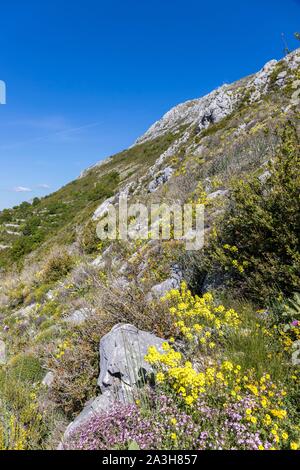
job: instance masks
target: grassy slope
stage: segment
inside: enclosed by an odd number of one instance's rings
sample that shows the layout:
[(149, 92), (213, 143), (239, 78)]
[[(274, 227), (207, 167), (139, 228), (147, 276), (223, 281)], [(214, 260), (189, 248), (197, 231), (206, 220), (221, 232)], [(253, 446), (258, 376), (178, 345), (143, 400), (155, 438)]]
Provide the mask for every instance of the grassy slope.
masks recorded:
[[(77, 225), (85, 222), (89, 219), (96, 208), (102, 201), (114, 194), (118, 187), (133, 178), (145, 173), (147, 169), (170, 145), (175, 137), (169, 134), (152, 141), (138, 145), (113, 156), (104, 165), (91, 169), (82, 177), (68, 184), (56, 192), (44, 198), (32, 205), (24, 203), (10, 210), (6, 210), (0, 213), (0, 245), (12, 246), (5, 250), (0, 250), (0, 266), (5, 267), (13, 261), (22, 261), (23, 257), (36, 249), (51, 239), (53, 243), (57, 241), (63, 244), (70, 244), (74, 239)], [(9, 227), (4, 224), (18, 225), (16, 227)], [(17, 232), (13, 235), (6, 232)]]

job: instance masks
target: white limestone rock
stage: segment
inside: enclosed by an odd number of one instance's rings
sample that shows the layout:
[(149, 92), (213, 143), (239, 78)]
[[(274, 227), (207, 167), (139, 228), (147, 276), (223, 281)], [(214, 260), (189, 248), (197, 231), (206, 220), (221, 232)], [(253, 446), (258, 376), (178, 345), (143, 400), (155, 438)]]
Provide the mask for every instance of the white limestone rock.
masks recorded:
[(42, 381), (42, 385), (48, 388), (50, 388), (52, 385), (54, 381), (55, 376), (54, 375), (51, 371), (47, 373)]
[(100, 219), (106, 214), (111, 203), (112, 204), (114, 202), (115, 198), (115, 196), (114, 196), (107, 199), (102, 203), (100, 205), (96, 210), (92, 218), (93, 221), (96, 221)]
[(2, 340), (0, 340), (0, 365), (5, 365), (6, 363), (7, 358), (6, 349), (6, 345), (4, 341)]
[(65, 322), (73, 325), (80, 325), (84, 323), (91, 315), (95, 313), (94, 309), (85, 308), (81, 308), (81, 309), (76, 310), (68, 315), (64, 319)]
[(258, 101), (261, 97), (267, 90), (270, 78), (271, 75), (274, 69), (277, 64), (277, 60), (271, 60), (255, 75), (253, 77), (248, 83), (247, 88), (252, 89), (254, 88), (254, 90), (251, 94), (250, 100), (251, 102)]
[(228, 195), (229, 193), (229, 191), (227, 190), (218, 190), (213, 192), (209, 194), (208, 193), (207, 199), (211, 200), (215, 199), (219, 197), (224, 197)]
[(160, 186), (164, 184), (170, 179), (172, 175), (174, 170), (170, 167), (166, 167), (163, 171), (159, 172), (153, 180), (149, 183), (148, 188), (148, 192), (152, 193), (156, 191)]

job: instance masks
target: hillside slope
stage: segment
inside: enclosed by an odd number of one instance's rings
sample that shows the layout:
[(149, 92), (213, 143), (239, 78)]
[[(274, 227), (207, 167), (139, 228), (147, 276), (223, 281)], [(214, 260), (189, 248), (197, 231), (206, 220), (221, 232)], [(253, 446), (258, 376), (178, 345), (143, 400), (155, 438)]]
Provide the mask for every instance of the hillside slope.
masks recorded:
[[(50, 196), (0, 212), (0, 448), (56, 448), (67, 424), (79, 414), (87, 401), (98, 394), (97, 379), (99, 372), (98, 347), (100, 339), (118, 322), (129, 323), (170, 341), (167, 352), (175, 341), (169, 363), (156, 355), (159, 371), (168, 380), (163, 391), (168, 395), (168, 385), (179, 393), (177, 401), (168, 404), (175, 428), (179, 411), (190, 416), (189, 408), (194, 402), (228, 424), (228, 417), (204, 400), (213, 393), (207, 376), (208, 394), (199, 402), (201, 393), (192, 387), (188, 395), (190, 373), (195, 382), (213, 366), (214, 373), (224, 374), (224, 396), (234, 399), (241, 394), (242, 407), (259, 409), (259, 400), (264, 400), (263, 387), (255, 397), (248, 397), (249, 389), (234, 382), (233, 389), (227, 389), (231, 364), (253, 379), (252, 389), (262, 377), (272, 376), (278, 400), (272, 404), (272, 384), (268, 382), (269, 408), (281, 410), (285, 406), (278, 397), (289, 386), (289, 422), (283, 428), (274, 414), (275, 442), (260, 435), (255, 426), (257, 419), (266, 435), (268, 418), (260, 416), (244, 422), (247, 438), (235, 435), (236, 423), (217, 439), (217, 448), (286, 448), (298, 446), (299, 434), (296, 424), (295, 403), (299, 387), (298, 374), (290, 363), (291, 348), (300, 337), (296, 322), (291, 330), (284, 328), (283, 305), (298, 289), (299, 281), (298, 193), (299, 187), (299, 125), (300, 49), (280, 60), (268, 62), (261, 71), (230, 85), (224, 85), (206, 96), (175, 106), (129, 148), (84, 171), (79, 178)], [(184, 204), (189, 202), (205, 204), (205, 249), (200, 252), (187, 252), (182, 240), (99, 241), (95, 228), (110, 202), (117, 207), (121, 194), (126, 194), (130, 202)], [(207, 448), (214, 441), (186, 441), (184, 436), (173, 438), (178, 431), (170, 430), (165, 442), (146, 444), (156, 448)], [(187, 384), (176, 382), (171, 365), (176, 366), (176, 345), (191, 366), (179, 363)], [(237, 412), (239, 402), (229, 400), (227, 404), (232, 414)], [(275, 223), (280, 227), (284, 236), (280, 238), (273, 233)], [(256, 312), (269, 310), (273, 312), (267, 320)], [(196, 346), (189, 343), (202, 329), (206, 335), (197, 337)], [(291, 320), (297, 321), (297, 305), (290, 312)], [(201, 432), (213, 433), (204, 419)], [(16, 430), (9, 429), (7, 422), (15, 422)], [(130, 438), (143, 446), (139, 436)], [(199, 434), (198, 424), (193, 422), (194, 432)], [(278, 437), (278, 427), (285, 437)], [(130, 442), (121, 444), (127, 449)], [(269, 237), (269, 245), (263, 243)]]
[[(259, 73), (229, 85), (224, 85), (207, 96), (181, 104), (173, 108), (136, 141), (134, 146), (97, 164), (82, 173), (81, 177), (63, 188), (40, 201), (36, 199), (32, 205), (24, 203), (20, 206), (0, 213), (0, 266), (5, 262), (5, 258), (15, 261), (32, 251), (51, 236), (64, 232), (67, 225), (68, 231), (67, 243), (76, 238), (73, 232), (76, 226), (87, 219), (99, 203), (116, 192), (119, 187), (122, 192), (130, 187), (130, 192), (135, 195), (146, 192), (152, 188), (156, 190), (161, 181), (165, 183), (168, 178), (185, 165), (195, 166), (193, 159), (206, 160), (201, 171), (203, 177), (227, 172), (232, 176), (232, 168), (228, 159), (232, 159), (237, 171), (242, 170), (241, 163), (235, 160), (235, 155), (221, 158), (222, 149), (216, 141), (222, 133), (222, 144), (228, 154), (235, 151), (240, 145), (245, 156), (242, 166), (247, 170), (247, 164), (257, 165), (255, 154), (251, 156), (251, 135), (266, 128), (277, 125), (280, 119), (288, 118), (290, 99), (294, 91), (292, 84), (299, 66), (299, 52), (295, 51), (278, 63), (274, 60), (267, 63)], [(267, 150), (263, 149), (258, 158), (262, 161), (268, 159)], [(255, 129), (256, 120), (260, 122), (260, 129)]]

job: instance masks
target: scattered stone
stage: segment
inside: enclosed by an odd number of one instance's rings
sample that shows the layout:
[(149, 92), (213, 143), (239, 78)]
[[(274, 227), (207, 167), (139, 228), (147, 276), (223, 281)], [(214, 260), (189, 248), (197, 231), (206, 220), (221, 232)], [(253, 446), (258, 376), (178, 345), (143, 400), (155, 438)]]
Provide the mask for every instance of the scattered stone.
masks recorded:
[(4, 341), (2, 340), (0, 340), (0, 365), (2, 365), (6, 364), (7, 357), (6, 352), (6, 346)]
[(174, 265), (171, 270), (171, 277), (160, 283), (152, 287), (150, 294), (147, 297), (148, 301), (154, 300), (153, 299), (153, 297), (158, 299), (164, 296), (169, 290), (174, 289), (178, 289), (183, 278), (183, 274), (178, 265)]
[(173, 169), (171, 167), (167, 167), (162, 171), (157, 174), (154, 180), (151, 181), (148, 187), (148, 191), (151, 193), (155, 192), (160, 186), (164, 184), (169, 180), (173, 173)]
[(54, 376), (53, 372), (49, 371), (51, 372), (48, 372), (42, 381), (42, 385), (43, 385), (48, 388), (50, 388), (52, 385), (54, 380)]
[(263, 184), (271, 175), (270, 171), (267, 170), (259, 176), (258, 178)]
[(129, 287), (130, 283), (126, 277), (124, 276), (120, 277), (118, 277), (118, 278), (112, 281), (111, 286), (116, 289), (122, 290), (123, 291), (127, 289)]
[(8, 245), (0, 244), (0, 250), (4, 250), (10, 248), (10, 245)]
[(103, 256), (101, 255), (99, 256), (92, 261), (91, 265), (100, 269), (104, 268), (105, 266), (105, 261), (103, 260)]
[(47, 300), (51, 301), (54, 300), (55, 296), (53, 291), (51, 290), (47, 292), (46, 296)]
[(101, 217), (105, 215), (107, 211), (110, 204), (112, 204), (115, 199), (115, 196), (114, 196), (107, 199), (98, 207), (94, 213), (92, 220), (95, 221), (99, 220)]
[(16, 317), (21, 318), (29, 319), (32, 313), (36, 310), (37, 306), (37, 304), (36, 303), (32, 303), (31, 305), (22, 308), (13, 313), (12, 315)]
[(212, 193), (208, 194), (207, 199), (212, 200), (218, 197), (224, 197), (228, 195), (229, 194), (229, 190), (218, 190)]
[(94, 309), (85, 308), (81, 308), (81, 309), (76, 310), (64, 318), (65, 322), (75, 325), (80, 325), (84, 323), (95, 311)]

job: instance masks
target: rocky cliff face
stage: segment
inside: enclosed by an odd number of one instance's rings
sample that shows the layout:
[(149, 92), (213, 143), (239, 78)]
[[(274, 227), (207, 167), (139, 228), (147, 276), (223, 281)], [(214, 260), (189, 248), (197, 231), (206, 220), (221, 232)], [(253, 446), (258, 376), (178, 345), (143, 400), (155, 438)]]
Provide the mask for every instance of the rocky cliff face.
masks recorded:
[[(250, 92), (250, 101), (254, 102), (259, 100), (268, 93), (268, 89), (273, 73), (278, 65), (277, 60), (271, 60), (257, 73), (249, 77), (230, 85), (225, 84), (218, 89), (203, 97), (185, 102), (176, 106), (166, 113), (160, 120), (153, 124), (150, 128), (144, 135), (137, 139), (136, 144), (142, 143), (148, 140), (154, 139), (165, 133), (179, 130), (181, 126), (185, 125), (189, 126), (193, 125), (197, 126), (199, 130), (205, 129), (210, 125), (218, 122), (225, 117), (233, 113), (235, 109), (239, 106), (245, 97), (245, 93)], [(294, 70), (299, 66), (300, 62), (299, 52), (295, 51), (284, 59), (281, 64), (282, 66), (286, 65), (287, 69)], [(288, 77), (288, 71), (285, 70), (276, 76), (275, 82), (276, 86), (281, 87), (283, 86)]]

